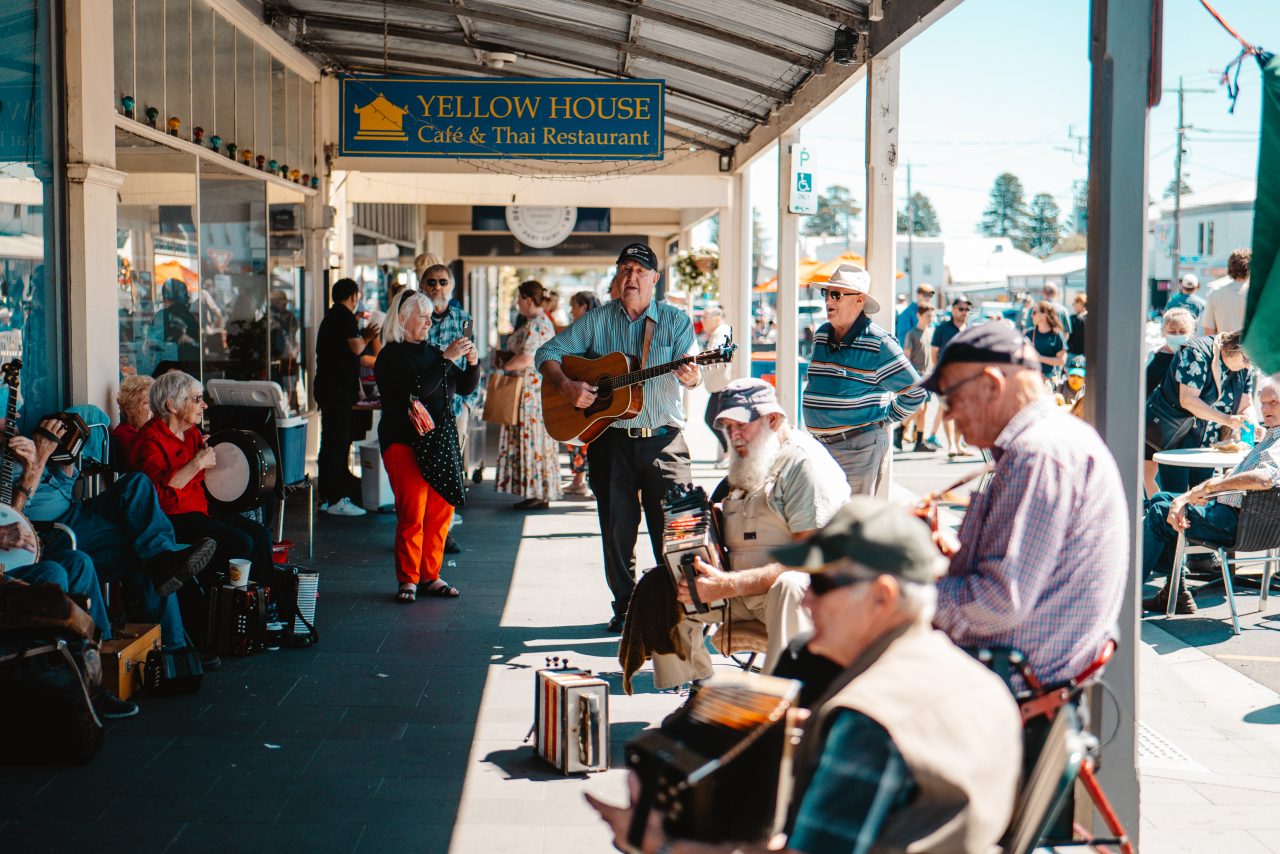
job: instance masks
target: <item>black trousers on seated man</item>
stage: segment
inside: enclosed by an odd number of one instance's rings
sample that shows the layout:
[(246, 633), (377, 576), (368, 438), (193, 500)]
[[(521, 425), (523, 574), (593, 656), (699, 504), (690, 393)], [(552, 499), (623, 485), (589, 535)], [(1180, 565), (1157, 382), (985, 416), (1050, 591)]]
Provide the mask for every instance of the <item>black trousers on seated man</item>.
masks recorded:
[(616, 618), (624, 618), (635, 584), (635, 550), (642, 509), (647, 525), (655, 562), (661, 564), (663, 519), (662, 500), (668, 486), (692, 482), (689, 450), (682, 433), (672, 428), (661, 435), (633, 439), (623, 428), (608, 429), (588, 446), (589, 483), (596, 498), (602, 536), (605, 574), (613, 599), (612, 607)]

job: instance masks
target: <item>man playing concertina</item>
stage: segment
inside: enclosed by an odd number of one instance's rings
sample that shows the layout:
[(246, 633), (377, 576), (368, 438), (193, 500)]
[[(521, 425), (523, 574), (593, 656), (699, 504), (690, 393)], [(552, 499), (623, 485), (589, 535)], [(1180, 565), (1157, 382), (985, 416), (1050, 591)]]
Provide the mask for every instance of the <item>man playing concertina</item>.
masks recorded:
[[(841, 469), (819, 443), (789, 423), (771, 385), (755, 378), (734, 380), (723, 389), (716, 427), (726, 433), (730, 444), (727, 496), (722, 500), (724, 544), (730, 553), (727, 573), (695, 558), (697, 596), (703, 602), (726, 600), (730, 621), (755, 619), (766, 624), (768, 644), (762, 669), (769, 673), (778, 656), (798, 633), (811, 629), (809, 618), (801, 605), (809, 580), (805, 573), (789, 572), (771, 557), (772, 550), (808, 536), (826, 524), (851, 495)], [(705, 624), (720, 622), (724, 614), (719, 609), (685, 618), (679, 625), (691, 654), (687, 661), (672, 653), (653, 656), (654, 684), (659, 690), (710, 677), (714, 668), (702, 637)], [(682, 579), (676, 593), (681, 603), (692, 604), (689, 587)]]
[[(809, 717), (795, 755), (784, 852), (950, 852), (978, 854), (994, 851), (1012, 816), (1021, 763), (1021, 721), (1015, 701), (1003, 681), (930, 627), (935, 591), (933, 581), (940, 558), (926, 527), (904, 510), (886, 502), (855, 496), (812, 538), (775, 552), (772, 559), (812, 574), (804, 604), (812, 614), (814, 629), (809, 649), (836, 662), (842, 670)], [(697, 842), (666, 837), (660, 810), (652, 811), (640, 850), (650, 854), (755, 854), (780, 850), (774, 845)], [(631, 808), (612, 807), (587, 794), (587, 799), (612, 829), (618, 850), (627, 850)], [(632, 800), (639, 790), (638, 778), (631, 776)]]
[(928, 395), (917, 385), (919, 377), (893, 336), (867, 316), (879, 312), (879, 303), (869, 294), (871, 278), (864, 268), (846, 263), (838, 267), (822, 290), (828, 319), (815, 333), (813, 352), (802, 397), (804, 422), (810, 433), (823, 444), (843, 469), (853, 494), (874, 495), (885, 473), (889, 444), (887, 425), (903, 421), (925, 403)]

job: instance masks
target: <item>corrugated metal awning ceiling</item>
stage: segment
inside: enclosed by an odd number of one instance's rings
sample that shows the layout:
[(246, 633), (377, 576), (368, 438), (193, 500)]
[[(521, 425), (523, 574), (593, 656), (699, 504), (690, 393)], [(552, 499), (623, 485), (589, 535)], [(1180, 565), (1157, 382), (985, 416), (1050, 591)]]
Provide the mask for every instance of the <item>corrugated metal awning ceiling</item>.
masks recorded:
[[(332, 71), (432, 75), (665, 79), (667, 135), (685, 144), (726, 151), (741, 142), (777, 108), (790, 102), (798, 89), (829, 62), (839, 28), (866, 28), (867, 0), (520, 0), (291, 0), (278, 3), (267, 1), (264, 15), (279, 28), (286, 24), (297, 45)], [(499, 69), (486, 62), (486, 53), (514, 53), (518, 60)]]

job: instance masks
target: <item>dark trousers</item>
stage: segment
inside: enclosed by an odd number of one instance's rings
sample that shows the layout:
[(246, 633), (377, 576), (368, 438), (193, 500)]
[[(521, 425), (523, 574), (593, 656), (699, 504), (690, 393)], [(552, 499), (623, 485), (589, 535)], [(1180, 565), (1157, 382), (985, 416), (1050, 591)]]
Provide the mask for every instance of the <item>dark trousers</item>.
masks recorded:
[(321, 411), (321, 440), (318, 458), (319, 498), (322, 503), (335, 503), (350, 494), (352, 477), (348, 467), (354, 414), (352, 408), (357, 398), (339, 394), (330, 394), (323, 397), (317, 396)]
[(704, 420), (707, 426), (715, 436), (720, 445), (722, 453), (728, 451), (728, 442), (724, 431), (716, 428), (714, 422), (721, 409), (720, 392), (710, 392), (708, 402), (704, 416)]
[[(1167, 519), (1170, 507), (1177, 494), (1170, 492), (1159, 492), (1147, 501), (1143, 530), (1143, 581), (1157, 574), (1169, 575), (1175, 554), (1178, 532), (1168, 524)], [(1185, 536), (1214, 544), (1228, 546), (1234, 543), (1239, 521), (1239, 510), (1211, 501), (1203, 506), (1187, 506), (1186, 513), (1189, 525)]]
[(198, 513), (189, 513), (170, 516), (177, 539), (191, 544), (203, 537), (211, 537), (217, 542), (217, 550), (202, 578), (209, 587), (213, 586), (213, 574), (225, 571), (232, 558), (247, 559), (251, 561), (250, 580), (264, 587), (274, 587), (275, 576), (270, 536), (263, 525), (251, 519), (232, 514), (216, 517)]
[(635, 586), (635, 549), (642, 509), (648, 526), (655, 563), (661, 563), (663, 515), (661, 501), (669, 485), (689, 483), (692, 479), (689, 451), (682, 433), (674, 433), (651, 438), (631, 439), (622, 429), (611, 428), (589, 445), (589, 483), (596, 496), (602, 536), (606, 580), (613, 596), (614, 615), (624, 616)]

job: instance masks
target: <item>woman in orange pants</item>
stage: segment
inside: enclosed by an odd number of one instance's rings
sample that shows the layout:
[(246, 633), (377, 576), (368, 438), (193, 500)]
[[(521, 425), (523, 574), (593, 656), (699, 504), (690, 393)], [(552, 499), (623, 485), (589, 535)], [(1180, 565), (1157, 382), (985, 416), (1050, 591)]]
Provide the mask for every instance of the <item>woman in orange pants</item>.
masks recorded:
[[(383, 345), (374, 367), (382, 408), (378, 431), (381, 452), (395, 499), (397, 517), (395, 559), (399, 603), (413, 603), (419, 594), (447, 597), (458, 597), (459, 590), (440, 577), (445, 540), (455, 508), (464, 502), (464, 477), (452, 407), (454, 393), (467, 394), (477, 388), (479, 373), (475, 344), (464, 336), (453, 341), (442, 351), (426, 341), (432, 310), (431, 302), (419, 291), (406, 289), (394, 297), (382, 329)], [(465, 356), (468, 367), (460, 371), (453, 363)]]

